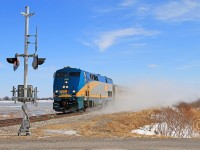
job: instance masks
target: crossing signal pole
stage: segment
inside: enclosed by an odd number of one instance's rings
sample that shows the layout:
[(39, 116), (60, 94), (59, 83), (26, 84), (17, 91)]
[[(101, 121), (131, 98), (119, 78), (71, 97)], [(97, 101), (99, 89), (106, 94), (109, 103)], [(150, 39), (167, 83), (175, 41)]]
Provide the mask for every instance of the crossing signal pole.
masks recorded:
[[(30, 122), (29, 117), (27, 113), (27, 107), (26, 102), (34, 100), (34, 102), (37, 98), (37, 87), (35, 87), (34, 91), (32, 85), (28, 85), (28, 61), (29, 57), (33, 57), (33, 64), (32, 62), (33, 69), (38, 69), (38, 65), (39, 65), (43, 64), (46, 58), (38, 58), (38, 55), (36, 54), (37, 50), (37, 26), (36, 29), (36, 34), (34, 35), (29, 35), (29, 17), (33, 16), (36, 13), (29, 13), (29, 8), (27, 5), (25, 8), (25, 12), (20, 13), (25, 17), (25, 33), (24, 50), (24, 54), (20, 54), (16, 53), (14, 58), (7, 58), (8, 63), (14, 64), (13, 65), (14, 70), (15, 72), (20, 64), (18, 57), (23, 57), (24, 59), (24, 84), (22, 85), (18, 85), (18, 91), (14, 86), (13, 89), (11, 92), (13, 93), (13, 98), (16, 100), (23, 102), (22, 108), (23, 112), (23, 120), (20, 128), (18, 134), (19, 135), (23, 134), (30, 135), (30, 131), (29, 130), (30, 126)], [(28, 54), (28, 48), (29, 44), (35, 44), (35, 53), (33, 54)], [(36, 37), (35, 38), (35, 43), (30, 43), (28, 38), (32, 36)], [(16, 96), (16, 92), (18, 92), (18, 96)]]

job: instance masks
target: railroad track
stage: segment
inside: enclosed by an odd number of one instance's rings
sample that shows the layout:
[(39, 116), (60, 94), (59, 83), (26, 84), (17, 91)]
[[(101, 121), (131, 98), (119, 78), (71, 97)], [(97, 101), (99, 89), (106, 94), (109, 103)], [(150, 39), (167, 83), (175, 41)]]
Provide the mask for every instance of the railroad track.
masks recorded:
[[(56, 114), (50, 114), (35, 116), (30, 116), (29, 118), (31, 123), (36, 122), (45, 121), (47, 120), (59, 118), (72, 116), (81, 115), (84, 113), (68, 113), (66, 114), (58, 113)], [(0, 127), (12, 126), (13, 125), (18, 125), (22, 123), (22, 118), (12, 118), (14, 119), (10, 119), (0, 120)]]

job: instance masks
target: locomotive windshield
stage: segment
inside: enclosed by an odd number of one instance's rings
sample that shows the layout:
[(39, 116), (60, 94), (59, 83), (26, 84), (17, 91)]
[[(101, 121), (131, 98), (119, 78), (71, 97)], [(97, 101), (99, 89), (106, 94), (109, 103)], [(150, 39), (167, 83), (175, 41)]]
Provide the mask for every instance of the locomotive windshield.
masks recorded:
[(69, 72), (69, 76), (74, 76), (79, 77), (80, 76), (80, 72)]
[(56, 77), (66, 77), (70, 76), (75, 77), (79, 77), (80, 76), (80, 72), (57, 72), (56, 75)]
[(64, 72), (57, 72), (56, 75), (56, 77), (64, 77), (68, 76), (68, 73)]

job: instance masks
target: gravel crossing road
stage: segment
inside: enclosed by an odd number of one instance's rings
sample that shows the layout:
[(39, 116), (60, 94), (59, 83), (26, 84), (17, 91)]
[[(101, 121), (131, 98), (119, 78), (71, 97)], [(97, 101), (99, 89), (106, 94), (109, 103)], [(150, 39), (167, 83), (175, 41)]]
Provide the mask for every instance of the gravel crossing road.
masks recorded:
[(132, 150), (136, 149), (137, 150), (170, 150), (199, 150), (200, 146), (200, 140), (198, 139), (155, 139), (141, 138), (119, 139), (120, 138), (113, 139), (115, 138), (104, 139), (74, 138), (49, 138), (51, 139), (29, 140), (20, 140), (0, 141), (0, 149), (5, 150), (13, 150), (17, 149), (24, 150), (35, 150), (44, 149), (53, 150), (57, 149), (78, 150)]

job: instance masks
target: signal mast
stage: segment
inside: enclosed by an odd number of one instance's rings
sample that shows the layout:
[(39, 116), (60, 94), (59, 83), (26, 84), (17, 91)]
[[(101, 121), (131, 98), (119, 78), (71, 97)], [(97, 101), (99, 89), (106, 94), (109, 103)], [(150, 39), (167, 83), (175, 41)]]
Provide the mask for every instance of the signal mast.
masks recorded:
[[(35, 87), (33, 91), (33, 85), (28, 85), (28, 61), (29, 57), (33, 57), (33, 59), (32, 66), (34, 70), (38, 69), (38, 65), (42, 65), (44, 62), (46, 58), (38, 58), (38, 55), (36, 54), (37, 50), (37, 36), (38, 38), (37, 31), (37, 26), (36, 29), (36, 34), (34, 35), (29, 35), (29, 17), (33, 16), (36, 13), (29, 13), (29, 8), (27, 5), (25, 8), (25, 12), (21, 12), (21, 13), (25, 18), (25, 35), (24, 50), (24, 54), (20, 54), (16, 53), (14, 58), (7, 58), (7, 62), (13, 64), (13, 68), (15, 72), (16, 71), (20, 64), (19, 56), (24, 58), (24, 84), (22, 85), (18, 85), (18, 89), (16, 90), (17, 89), (13, 86), (12, 94), (15, 101), (16, 103), (16, 100), (22, 102), (23, 104), (22, 103), (23, 118), (21, 126), (18, 133), (18, 136), (23, 134), (28, 135), (30, 135), (31, 134), (29, 130), (30, 126), (30, 122), (29, 117), (27, 113), (27, 107), (26, 102), (30, 102), (31, 101), (36, 102), (37, 96), (37, 87)], [(34, 44), (35, 46), (35, 53), (33, 54), (28, 54), (28, 48), (29, 44)], [(30, 43), (28, 38), (32, 36), (35, 37), (35, 41), (34, 43)], [(16, 97), (16, 93), (18, 94)]]

